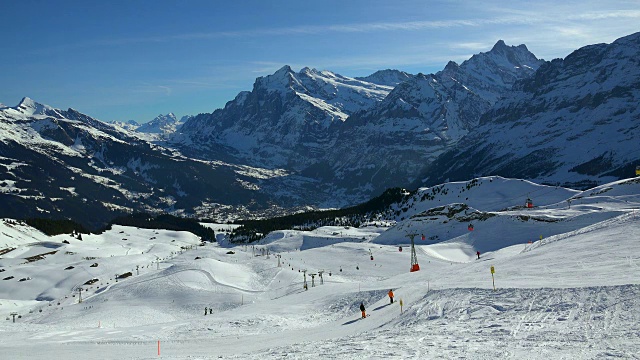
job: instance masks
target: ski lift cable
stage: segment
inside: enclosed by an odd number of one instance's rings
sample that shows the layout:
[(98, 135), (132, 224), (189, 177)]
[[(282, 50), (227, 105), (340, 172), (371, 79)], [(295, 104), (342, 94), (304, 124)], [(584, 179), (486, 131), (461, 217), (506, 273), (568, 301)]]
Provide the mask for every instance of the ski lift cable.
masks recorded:
[[(514, 201), (518, 199), (522, 199), (526, 194), (527, 199), (531, 199), (531, 194), (535, 194), (535, 196), (542, 196), (554, 192), (559, 186), (545, 185), (549, 188), (542, 187), (525, 193), (518, 194), (513, 196), (509, 198), (498, 200), (491, 202), (485, 204), (488, 205), (497, 205), (504, 204), (506, 208)], [(570, 175), (559, 180), (562, 182), (566, 182), (566, 181), (576, 177), (575, 175)], [(543, 190), (545, 192), (538, 193)], [(640, 152), (640, 150), (637, 151)]]
[[(527, 194), (527, 201), (531, 201), (531, 194), (536, 194), (536, 196), (542, 196), (550, 193), (558, 189), (559, 186), (546, 185), (548, 188), (543, 187), (517, 195), (509, 198), (498, 200), (485, 204), (486, 205), (494, 205), (505, 204), (504, 207), (508, 207), (514, 200), (521, 199)], [(575, 174), (571, 174), (567, 176), (560, 179), (560, 182), (565, 182), (571, 179), (577, 178)], [(468, 226), (469, 231), (470, 230), (474, 229), (473, 225), (471, 222)], [(628, 154), (640, 153), (640, 149), (636, 150)], [(489, 176), (485, 176), (490, 178), (494, 176), (491, 175)], [(538, 193), (543, 190), (545, 192)]]
[[(529, 195), (534, 194), (537, 196), (542, 196), (552, 192), (556, 190), (558, 186), (555, 187), (550, 185), (546, 185), (550, 188), (548, 189), (543, 187), (524, 193), (508, 198), (488, 203), (487, 205), (494, 205), (505, 204), (512, 201), (523, 198), (526, 194), (529, 199), (531, 199)], [(573, 179), (577, 180), (575, 174), (571, 174), (558, 180), (561, 182), (566, 182), (569, 180)], [(636, 153), (640, 153), (640, 149), (639, 149), (626, 154), (629, 155)], [(495, 175), (488, 175), (489, 178)], [(538, 193), (543, 190), (545, 192)]]

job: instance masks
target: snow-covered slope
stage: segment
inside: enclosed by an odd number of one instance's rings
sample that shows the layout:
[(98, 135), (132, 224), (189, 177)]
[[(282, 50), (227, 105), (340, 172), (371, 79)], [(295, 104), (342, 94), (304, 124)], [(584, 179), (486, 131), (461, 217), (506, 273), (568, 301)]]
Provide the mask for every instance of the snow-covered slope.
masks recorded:
[(33, 243), (49, 241), (49, 237), (41, 232), (31, 227), (20, 221), (16, 221), (11, 219), (2, 219), (0, 221), (2, 225), (2, 237), (0, 237), (0, 249), (14, 248), (28, 244)]
[(633, 175), (634, 167), (640, 164), (640, 151), (638, 147), (640, 114), (637, 105), (640, 95), (640, 32), (617, 40), (610, 44), (591, 45), (575, 51), (564, 59), (556, 59), (541, 66), (533, 77), (517, 83), (513, 92), (500, 101), (482, 117), (480, 126), (461, 141), (458, 146), (437, 160), (425, 175), (424, 183), (435, 184), (445, 179), (455, 180), (468, 178), (470, 174), (494, 174), (583, 187)]
[[(271, 358), (314, 359), (339, 358), (505, 358), (550, 359), (634, 358), (640, 349), (636, 340), (640, 314), (640, 278), (638, 274), (640, 243), (640, 182), (630, 178), (584, 192), (538, 185), (519, 180), (493, 177), (423, 189), (406, 202), (414, 216), (401, 220), (394, 226), (324, 227), (311, 231), (275, 231), (257, 244), (236, 246), (224, 242), (202, 245), (193, 234), (117, 226), (101, 235), (83, 235), (81, 241), (67, 234), (44, 239), (34, 230), (34, 241), (20, 240), (0, 255), (0, 280), (0, 313), (8, 319), (0, 323), (0, 352), (9, 359), (45, 359), (99, 354), (102, 358), (137, 359), (157, 357), (168, 359), (260, 359)], [(466, 234), (437, 239), (416, 240), (416, 253), (421, 271), (409, 272), (411, 257), (407, 232), (416, 230), (439, 231), (435, 215), (425, 215), (423, 209), (437, 202), (450, 209), (461, 192), (473, 207), (496, 214)], [(535, 208), (517, 206), (524, 192), (534, 193)], [(0, 222), (1, 232), (15, 234), (15, 224)], [(222, 232), (232, 226), (210, 224), (223, 240)], [(370, 317), (360, 320), (359, 303), (363, 302)], [(457, 228), (457, 215), (442, 227)], [(396, 298), (391, 305), (387, 293), (391, 288)], [(570, 209), (564, 200), (573, 199)], [(20, 224), (23, 235), (29, 230)], [(473, 254), (480, 249), (480, 260)], [(512, 222), (517, 217), (530, 219)]]
[[(593, 224), (612, 219), (628, 213), (640, 205), (640, 179), (627, 179), (608, 184), (583, 192), (552, 186), (542, 186), (524, 180), (487, 177), (464, 182), (449, 183), (430, 188), (419, 189), (413, 196), (397, 206), (395, 214), (402, 220), (399, 224), (377, 238), (376, 242), (394, 244), (411, 233), (419, 234), (416, 240), (424, 244), (440, 243), (435, 248), (444, 250), (453, 246), (457, 252), (446, 259), (453, 261), (469, 261), (477, 252), (495, 251), (517, 244), (525, 244), (542, 239), (551, 239), (555, 236), (586, 228)], [(529, 199), (534, 207), (526, 206)]]

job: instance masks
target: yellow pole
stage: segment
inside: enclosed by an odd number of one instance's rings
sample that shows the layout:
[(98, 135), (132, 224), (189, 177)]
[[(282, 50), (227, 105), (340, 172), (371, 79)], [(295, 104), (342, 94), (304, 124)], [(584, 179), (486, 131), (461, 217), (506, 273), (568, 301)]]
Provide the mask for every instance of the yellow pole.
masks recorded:
[(493, 265), (491, 265), (490, 270), (492, 276), (493, 290), (496, 291), (495, 285), (495, 281), (494, 277), (495, 269)]
[(404, 300), (400, 299), (399, 304), (400, 304), (401, 312), (402, 314), (403, 310), (403, 301)]

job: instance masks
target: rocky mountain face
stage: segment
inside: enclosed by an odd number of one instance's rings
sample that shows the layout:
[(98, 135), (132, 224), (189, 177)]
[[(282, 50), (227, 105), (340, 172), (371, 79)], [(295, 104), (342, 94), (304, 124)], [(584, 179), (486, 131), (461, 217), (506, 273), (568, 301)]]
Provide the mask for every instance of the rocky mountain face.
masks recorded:
[[(213, 214), (223, 206), (259, 210), (274, 205), (266, 195), (256, 190), (257, 177), (251, 175), (254, 169), (223, 164), (192, 160), (178, 155), (171, 150), (154, 145), (114, 126), (97, 120), (71, 109), (58, 110), (26, 98), (17, 106), (0, 108), (0, 198), (3, 205), (0, 209), (0, 217), (33, 217), (72, 218), (95, 228), (118, 215), (138, 211), (166, 211), (189, 214)], [(267, 178), (272, 175), (264, 170), (259, 177)]]
[(340, 198), (361, 201), (383, 191), (388, 187), (409, 184), (426, 165), (477, 125), (480, 116), (508, 91), (515, 81), (531, 75), (542, 62), (529, 52), (525, 46), (507, 46), (501, 40), (489, 52), (476, 55), (459, 65), (452, 62), (442, 71), (436, 74), (414, 76), (397, 70), (383, 70), (362, 78), (349, 78), (331, 72), (305, 68), (296, 73), (287, 65), (272, 75), (256, 79), (252, 92), (242, 92), (224, 107), (211, 114), (201, 114), (186, 122), (169, 144), (177, 147), (190, 156), (221, 159), (257, 166), (282, 168), (302, 176), (313, 184), (314, 192), (323, 191), (327, 200), (340, 193)]
[(459, 142), (457, 146), (439, 157), (423, 174), (418, 184), (437, 184), (445, 179), (454, 180), (468, 179), (481, 174), (490, 174), (529, 179), (535, 181), (578, 187), (584, 187), (625, 177), (634, 176), (634, 166), (640, 163), (640, 149), (637, 144), (640, 137), (640, 111), (637, 106), (640, 99), (640, 32), (619, 39), (612, 43), (587, 46), (573, 52), (565, 58), (544, 63), (533, 76), (517, 81), (512, 91), (482, 115), (478, 127)]
[[(337, 132), (335, 145), (331, 148), (317, 166), (324, 178), (333, 178), (350, 192), (361, 192), (365, 189), (374, 194), (382, 192), (387, 187), (410, 184), (423, 169), (446, 149), (453, 146), (465, 135), (476, 127), (482, 114), (490, 109), (497, 100), (509, 92), (511, 87), (517, 80), (531, 76), (543, 61), (536, 58), (524, 45), (508, 46), (501, 40), (489, 52), (477, 54), (461, 64), (451, 62), (439, 73), (426, 75), (419, 74), (397, 85), (384, 100), (365, 110), (357, 113), (348, 118)], [(317, 170), (311, 167), (307, 172)]]
[(333, 147), (334, 137), (330, 129), (332, 124), (344, 122), (350, 114), (369, 107), (381, 100), (392, 90), (391, 86), (381, 85), (339, 75), (331, 72), (305, 68), (296, 74), (289, 66), (285, 66), (272, 75), (258, 78), (251, 92), (241, 92), (223, 108), (209, 114), (200, 114), (185, 122), (171, 144), (194, 156), (222, 156), (220, 149), (237, 160), (254, 166), (281, 167), (293, 170), (299, 170), (315, 162), (327, 148)]

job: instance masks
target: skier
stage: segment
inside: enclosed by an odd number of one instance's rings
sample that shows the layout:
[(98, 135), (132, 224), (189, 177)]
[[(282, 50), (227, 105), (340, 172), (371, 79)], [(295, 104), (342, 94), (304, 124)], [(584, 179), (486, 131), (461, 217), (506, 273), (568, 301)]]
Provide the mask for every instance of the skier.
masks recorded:
[(366, 312), (365, 307), (363, 303), (364, 302), (361, 302), (360, 307), (361, 312), (362, 314), (362, 318), (366, 318)]
[(394, 298), (394, 294), (392, 289), (390, 289), (388, 293), (388, 295), (390, 299), (390, 303), (393, 304)]
[(209, 314), (212, 314), (212, 308), (209, 308)]
[(476, 252), (477, 258), (478, 259), (480, 259), (480, 252), (478, 251)]
[(206, 316), (208, 311), (208, 309), (209, 308), (205, 307), (204, 315)]

